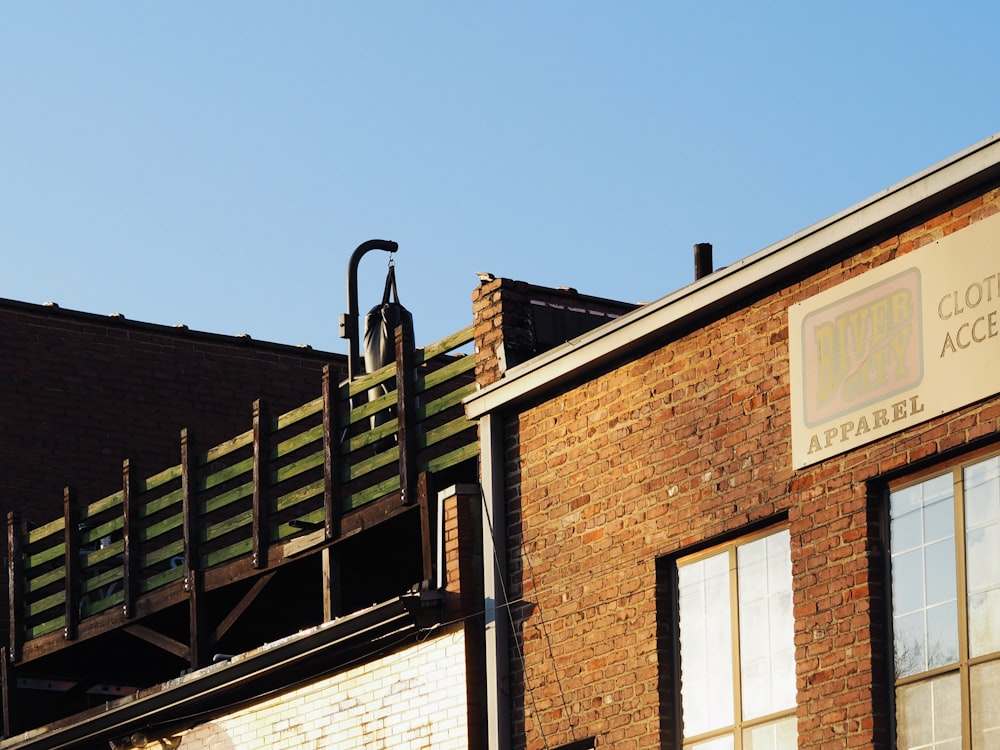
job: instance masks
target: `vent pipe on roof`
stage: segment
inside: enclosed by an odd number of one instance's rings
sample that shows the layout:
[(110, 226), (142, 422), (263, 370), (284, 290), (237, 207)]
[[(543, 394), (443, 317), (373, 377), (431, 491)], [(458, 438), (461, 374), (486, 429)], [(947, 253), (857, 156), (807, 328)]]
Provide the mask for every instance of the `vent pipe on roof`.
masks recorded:
[(695, 280), (699, 280), (705, 276), (709, 275), (713, 272), (712, 243), (698, 243), (694, 245), (694, 260)]

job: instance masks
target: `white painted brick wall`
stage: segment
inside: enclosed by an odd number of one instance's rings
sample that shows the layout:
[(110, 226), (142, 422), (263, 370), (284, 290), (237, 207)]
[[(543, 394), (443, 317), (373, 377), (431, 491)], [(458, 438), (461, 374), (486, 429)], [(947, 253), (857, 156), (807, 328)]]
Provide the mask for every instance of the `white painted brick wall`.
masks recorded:
[(181, 750), (316, 750), (334, 748), (338, 750), (468, 750), (464, 634), (461, 630), (422, 642), (407, 649), (203, 724), (183, 735)]

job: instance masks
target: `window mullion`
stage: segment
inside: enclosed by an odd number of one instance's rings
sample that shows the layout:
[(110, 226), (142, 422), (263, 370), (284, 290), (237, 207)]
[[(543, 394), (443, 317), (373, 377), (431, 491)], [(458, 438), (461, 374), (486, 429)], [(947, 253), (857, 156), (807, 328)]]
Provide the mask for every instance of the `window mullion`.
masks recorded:
[(743, 746), (742, 685), (740, 639), (739, 582), (738, 577), (737, 550), (734, 544), (728, 551), (729, 559), (730, 600), (732, 656), (734, 736), (734, 750), (742, 750)]
[(961, 710), (962, 744), (963, 750), (970, 750), (972, 734), (971, 707), (972, 706), (969, 658), (969, 632), (968, 593), (966, 567), (966, 534), (964, 484), (964, 468), (960, 465), (954, 469), (954, 499), (957, 607), (959, 623), (958, 633), (959, 645), (959, 680), (961, 696)]

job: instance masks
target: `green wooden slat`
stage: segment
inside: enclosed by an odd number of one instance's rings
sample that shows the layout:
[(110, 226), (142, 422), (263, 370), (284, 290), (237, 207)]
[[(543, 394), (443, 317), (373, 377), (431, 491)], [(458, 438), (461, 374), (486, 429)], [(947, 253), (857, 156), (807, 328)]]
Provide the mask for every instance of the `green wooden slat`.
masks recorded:
[(451, 392), (446, 395), (429, 402), (425, 405), (418, 406), (417, 411), (417, 416), (418, 422), (422, 421), (430, 417), (448, 410), (453, 407), (460, 406), (463, 399), (467, 396), (476, 392), (476, 383), (471, 382)]
[(419, 394), (447, 382), (471, 370), (474, 370), (475, 364), (475, 358), (466, 356), (468, 357), (462, 357), (432, 372), (417, 378), (416, 389)]
[(269, 458), (274, 459), (279, 459), (309, 444), (322, 440), (323, 436), (323, 425), (319, 424), (295, 436), (281, 442), (271, 449), (269, 453)]
[(156, 523), (141, 528), (139, 532), (139, 538), (141, 542), (146, 543), (167, 532), (182, 527), (183, 523), (183, 517), (179, 512)]
[(341, 455), (346, 456), (356, 451), (378, 442), (386, 437), (393, 436), (398, 432), (398, 419), (394, 418), (373, 429), (370, 429), (341, 443), (340, 448)]
[(339, 390), (340, 400), (345, 401), (350, 397), (356, 396), (369, 389), (382, 384), (386, 381), (395, 376), (395, 362), (391, 362), (381, 368), (371, 373), (358, 376), (346, 386), (342, 386)]
[(28, 545), (35, 543), (49, 536), (57, 533), (62, 535), (64, 528), (64, 518), (60, 517), (54, 520), (30, 530), (24, 535), (23, 540), (27, 546)]
[(137, 488), (140, 493), (148, 492), (181, 477), (182, 469), (181, 465), (176, 465), (138, 482), (137, 483)]
[(123, 529), (123, 518), (119, 516), (92, 528), (80, 532), (80, 541), (82, 546), (97, 544), (103, 538)]
[(398, 446), (395, 446), (366, 460), (344, 468), (342, 475), (344, 482), (355, 480), (377, 469), (395, 462), (399, 461), (399, 451)]
[(119, 590), (106, 597), (96, 600), (84, 602), (83, 611), (84, 617), (100, 613), (113, 608), (123, 603), (124, 599), (123, 591)]
[(202, 568), (210, 568), (241, 556), (246, 555), (251, 553), (253, 549), (253, 540), (249, 538), (212, 552), (202, 557)]
[[(281, 524), (272, 532), (271, 541), (276, 542), (304, 533), (302, 528), (292, 525), (290, 522)], [(295, 520), (308, 524), (322, 526), (325, 518), (325, 513), (323, 508), (304, 515)]]
[(323, 466), (324, 458), (324, 454), (322, 450), (281, 467), (271, 473), (271, 480), (272, 484), (278, 484), (300, 474), (314, 468)]
[(177, 540), (171, 543), (142, 555), (140, 559), (141, 569), (145, 570), (170, 559), (176, 556), (184, 555), (184, 544), (183, 540)]
[(323, 405), (323, 398), (321, 396), (313, 400), (279, 416), (274, 422), (275, 431), (283, 429), (303, 419), (318, 413), (322, 411)]
[(32, 602), (27, 603), (26, 610), (29, 617), (33, 617), (55, 608), (64, 606), (65, 602), (65, 590), (61, 590)]
[(92, 591), (97, 591), (105, 587), (115, 583), (119, 583), (123, 581), (123, 569), (119, 567), (104, 572), (98, 575), (91, 576), (84, 579), (82, 583), (82, 589), (84, 593), (89, 595)]
[(54, 632), (61, 630), (65, 627), (65, 616), (63, 615), (31, 627), (27, 628), (25, 634), (26, 639), (31, 640), (45, 635)]
[(212, 488), (232, 479), (252, 472), (253, 468), (253, 458), (251, 457), (218, 471), (210, 474), (201, 479), (198, 484), (198, 490), (203, 491)]
[(27, 573), (33, 569), (53, 560), (65, 558), (65, 544), (60, 543), (36, 553), (25, 556), (24, 561), (25, 572)]
[(183, 578), (184, 572), (184, 567), (177, 567), (168, 569), (151, 576), (141, 581), (139, 588), (140, 593), (145, 594), (179, 579)]
[(220, 494), (217, 496), (208, 500), (201, 504), (200, 511), (201, 515), (206, 515), (239, 500), (252, 496), (254, 486), (252, 481), (251, 481)]
[(309, 499), (322, 495), (324, 491), (324, 480), (321, 479), (287, 494), (280, 496), (275, 503), (274, 511), (283, 511)]
[(423, 471), (438, 472), (478, 456), (479, 452), (478, 442), (474, 442), (418, 465), (419, 470)]
[(430, 360), (437, 356), (472, 342), (474, 337), (472, 324), (444, 338), (437, 342), (416, 351), (415, 362), (418, 366)]
[(34, 578), (28, 579), (24, 588), (25, 592), (30, 593), (37, 592), (54, 583), (62, 581), (66, 578), (65, 566), (60, 566)]
[(124, 550), (124, 540), (118, 540), (105, 547), (93, 550), (81, 550), (81, 566), (84, 572), (89, 568), (116, 557), (123, 554)]
[(121, 507), (123, 502), (123, 493), (119, 491), (113, 494), (95, 502), (85, 506), (80, 509), (80, 519), (81, 521), (98, 515), (103, 512), (116, 508)]
[(198, 455), (197, 462), (199, 466), (207, 465), (222, 458), (231, 454), (239, 449), (252, 444), (253, 438), (253, 431), (249, 430), (209, 449), (203, 453)]
[[(418, 438), (418, 449), (429, 447), (448, 439), (467, 430), (474, 428), (475, 424), (463, 416), (428, 431)], [(478, 439), (474, 433), (470, 438), (473, 443)]]
[(231, 532), (252, 524), (253, 520), (253, 511), (250, 509), (228, 518), (218, 523), (208, 526), (203, 529), (199, 540), (207, 542), (221, 537)]
[(344, 506), (345, 510), (355, 509), (380, 498), (388, 494), (399, 491), (400, 487), (400, 480), (398, 476), (394, 476), (376, 485), (371, 486), (361, 491), (349, 495), (344, 498)]
[(352, 425), (363, 421), (380, 412), (383, 412), (397, 405), (398, 401), (397, 390), (392, 390), (370, 401), (360, 405), (350, 411), (348, 418), (348, 423)]
[(182, 503), (183, 497), (183, 490), (179, 488), (159, 498), (146, 502), (140, 510), (140, 517), (145, 518), (168, 508), (176, 504)]

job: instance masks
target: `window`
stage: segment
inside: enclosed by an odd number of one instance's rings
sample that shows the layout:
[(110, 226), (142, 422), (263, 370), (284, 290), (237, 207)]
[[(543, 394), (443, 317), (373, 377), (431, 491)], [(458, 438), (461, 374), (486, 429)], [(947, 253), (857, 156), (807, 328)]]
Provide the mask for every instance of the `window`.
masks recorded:
[(684, 748), (703, 750), (775, 750), (796, 747), (795, 680), (792, 605), (792, 585), (789, 531), (785, 529), (749, 537), (677, 561), (682, 729)]
[(892, 594), (893, 656), (895, 687), (897, 748), (981, 750), (1000, 747), (1000, 528), (1000, 456), (972, 463), (889, 493)]

